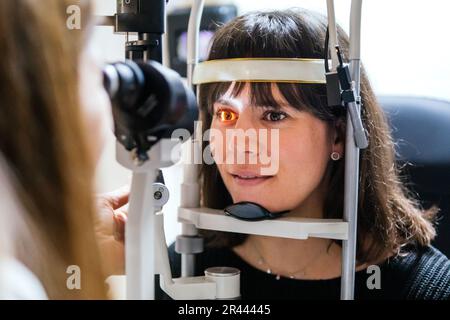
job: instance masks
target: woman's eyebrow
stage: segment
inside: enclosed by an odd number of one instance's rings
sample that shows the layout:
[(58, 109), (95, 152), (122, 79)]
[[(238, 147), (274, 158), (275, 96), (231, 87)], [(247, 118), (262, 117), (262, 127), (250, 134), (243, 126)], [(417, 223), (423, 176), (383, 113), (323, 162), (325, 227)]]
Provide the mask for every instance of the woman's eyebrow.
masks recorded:
[(292, 107), (289, 103), (283, 103), (285, 102), (279, 103), (278, 102), (272, 105), (260, 105), (256, 106), (265, 109), (272, 109), (279, 110), (283, 108), (287, 108)]
[[(292, 105), (286, 102), (281, 102), (281, 101), (271, 105), (255, 105), (255, 107), (263, 109), (267, 109), (280, 110), (284, 108), (293, 108)], [(239, 104), (234, 101), (232, 99), (222, 98), (217, 99), (214, 104), (216, 103), (234, 108), (239, 109)]]
[(232, 107), (237, 108), (239, 107), (237, 103), (236, 103), (232, 100), (224, 98), (220, 98), (214, 103), (217, 103), (228, 106)]

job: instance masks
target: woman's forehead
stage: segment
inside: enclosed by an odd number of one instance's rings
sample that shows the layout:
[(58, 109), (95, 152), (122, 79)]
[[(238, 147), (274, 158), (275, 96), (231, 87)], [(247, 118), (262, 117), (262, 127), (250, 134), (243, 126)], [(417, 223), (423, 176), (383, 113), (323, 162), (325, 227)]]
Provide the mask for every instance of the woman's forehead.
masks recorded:
[[(218, 97), (218, 99), (214, 102), (230, 106), (238, 109), (242, 109), (246, 106), (273, 107), (280, 107), (289, 106), (289, 104), (284, 97), (276, 84), (272, 83), (270, 87), (264, 86), (267, 88), (261, 92), (254, 92), (251, 87), (249, 81), (239, 88), (236, 87), (237, 83), (233, 82), (225, 93)], [(256, 102), (262, 99), (255, 99), (254, 94), (264, 94), (272, 96), (268, 99), (275, 102), (270, 105), (264, 105)]]

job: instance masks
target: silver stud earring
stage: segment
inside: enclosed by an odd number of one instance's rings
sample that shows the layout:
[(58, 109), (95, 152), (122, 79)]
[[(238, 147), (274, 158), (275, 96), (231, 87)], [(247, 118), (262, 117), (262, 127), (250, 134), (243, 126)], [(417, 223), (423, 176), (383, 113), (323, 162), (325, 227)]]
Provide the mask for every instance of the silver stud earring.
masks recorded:
[(334, 161), (338, 161), (341, 157), (341, 155), (337, 152), (333, 152), (331, 155), (331, 159)]

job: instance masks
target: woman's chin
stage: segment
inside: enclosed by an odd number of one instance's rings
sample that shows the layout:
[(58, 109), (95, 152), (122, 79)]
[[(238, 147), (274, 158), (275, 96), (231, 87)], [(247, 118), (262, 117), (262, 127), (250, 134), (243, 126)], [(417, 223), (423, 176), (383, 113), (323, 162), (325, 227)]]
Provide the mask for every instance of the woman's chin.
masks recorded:
[(269, 208), (271, 207), (271, 204), (269, 200), (268, 202), (266, 197), (266, 199), (262, 199), (261, 196), (254, 197), (247, 195), (241, 195), (243, 196), (239, 196), (233, 197), (233, 201), (234, 203), (243, 202), (250, 202), (255, 203), (271, 211)]

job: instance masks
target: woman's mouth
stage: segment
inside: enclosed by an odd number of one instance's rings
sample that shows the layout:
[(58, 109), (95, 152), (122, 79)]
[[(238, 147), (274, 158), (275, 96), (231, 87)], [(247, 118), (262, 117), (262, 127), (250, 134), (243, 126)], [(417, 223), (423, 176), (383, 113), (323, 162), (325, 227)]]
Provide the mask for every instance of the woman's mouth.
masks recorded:
[(268, 180), (274, 176), (265, 176), (257, 175), (249, 173), (240, 173), (238, 174), (231, 174), (232, 177), (234, 182), (239, 185), (246, 186), (252, 186), (260, 184), (267, 181)]

